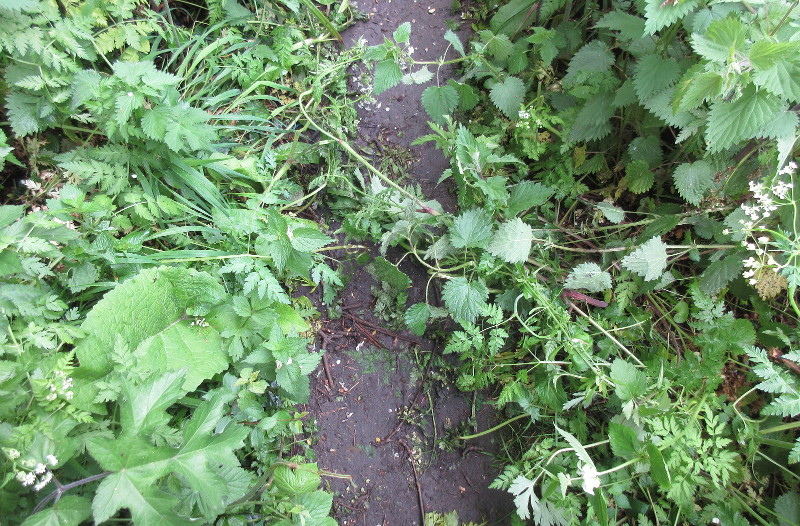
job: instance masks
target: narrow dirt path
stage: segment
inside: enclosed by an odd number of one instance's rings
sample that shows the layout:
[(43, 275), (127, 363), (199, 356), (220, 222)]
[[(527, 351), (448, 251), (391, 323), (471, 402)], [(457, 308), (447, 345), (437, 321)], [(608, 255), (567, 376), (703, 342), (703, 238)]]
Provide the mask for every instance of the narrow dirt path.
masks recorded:
[[(327, 479), (334, 494), (335, 518), (344, 526), (391, 526), (420, 525), (423, 512), (445, 513), (456, 510), (461, 521), (505, 525), (513, 507), (508, 493), (487, 489), (496, 474), (491, 455), (501, 447), (492, 436), (470, 441), (468, 449), (452, 451), (448, 438), (475, 429), (465, 424), (473, 415), (480, 430), (491, 426), (493, 414), (489, 406), (481, 408), (479, 399), (474, 416), (472, 400), (438, 376), (437, 369), (419, 369), (419, 358), (440, 353), (430, 341), (420, 340), (405, 332), (398, 334), (386, 331), (370, 312), (374, 280), (364, 267), (352, 262), (344, 272), (352, 277), (344, 294), (345, 315), (340, 320), (323, 322), (318, 343), (327, 349), (325, 361), (312, 381), (312, 401), (307, 405), (320, 430), (315, 447), (319, 468), (350, 477)], [(450, 0), (361, 0), (356, 7), (370, 16), (350, 29), (344, 35), (346, 46), (364, 37), (370, 45), (379, 44), (400, 24), (410, 20), (415, 55), (431, 60), (441, 55), (448, 44), (442, 38), (448, 19), (458, 19), (459, 14), (450, 12)], [(375, 163), (389, 150), (401, 157), (414, 139), (429, 132), (428, 119), (419, 101), (423, 87), (401, 85), (379, 96), (377, 105), (359, 109), (361, 145), (377, 145)], [(437, 199), (446, 209), (454, 210), (455, 200), (446, 187), (435, 184), (448, 162), (429, 144), (411, 147), (409, 176), (420, 185), (427, 196)], [(409, 295), (409, 304), (422, 300), (428, 275), (404, 261), (400, 268), (414, 280)]]

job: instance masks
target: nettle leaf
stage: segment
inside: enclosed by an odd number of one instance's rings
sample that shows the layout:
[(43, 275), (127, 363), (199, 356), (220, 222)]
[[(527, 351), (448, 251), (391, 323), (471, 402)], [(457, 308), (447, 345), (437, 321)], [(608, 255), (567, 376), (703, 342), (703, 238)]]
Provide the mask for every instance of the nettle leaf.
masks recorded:
[(775, 120), (785, 109), (786, 104), (763, 90), (757, 90), (751, 86), (745, 90), (740, 98), (732, 102), (721, 101), (713, 103), (708, 118), (708, 128), (706, 132), (706, 140), (708, 147), (708, 151), (712, 153), (719, 152), (737, 144), (742, 141), (753, 138), (767, 125)]
[(448, 29), (445, 33), (443, 38), (452, 45), (461, 56), (465, 56), (465, 51), (462, 43), (460, 39), (457, 34), (452, 31), (453, 30)]
[(650, 54), (643, 57), (638, 61), (635, 67), (634, 80), (634, 88), (638, 97), (642, 101), (648, 100), (653, 95), (663, 91), (673, 86), (676, 82), (680, 71), (680, 67), (677, 61), (671, 58), (664, 58), (658, 55)]
[(739, 276), (743, 267), (743, 258), (742, 254), (732, 254), (709, 265), (700, 277), (699, 285), (702, 292), (708, 295), (715, 295), (730, 282)]
[(689, 203), (695, 206), (699, 205), (708, 189), (712, 187), (714, 180), (715, 171), (709, 163), (703, 160), (692, 163), (683, 163), (676, 168), (673, 174), (675, 185), (680, 195)]
[(402, 83), (407, 85), (416, 84), (423, 84), (428, 82), (433, 79), (434, 75), (428, 68), (426, 65), (417, 71), (403, 75), (402, 79)]
[(651, 281), (660, 278), (667, 265), (667, 245), (662, 241), (660, 237), (654, 237), (642, 245), (632, 253), (627, 256), (621, 261), (621, 265), (626, 269), (636, 273), (647, 281)]
[(436, 122), (441, 123), (444, 121), (443, 117), (452, 113), (458, 107), (459, 99), (458, 90), (450, 84), (443, 86), (430, 86), (423, 91), (422, 96), (422, 105), (431, 118)]
[(292, 247), (296, 250), (303, 252), (314, 252), (334, 241), (332, 238), (322, 233), (316, 228), (303, 227), (297, 228), (288, 232), (289, 237)]
[(450, 242), (454, 248), (486, 248), (492, 236), (492, 227), (493, 225), (491, 217), (487, 212), (480, 208), (468, 210), (458, 216), (450, 228)]
[(509, 76), (502, 82), (495, 83), (490, 90), (490, 99), (505, 115), (511, 119), (517, 119), (520, 107), (524, 100), (525, 94), (525, 86), (522, 80), (516, 77)]
[(318, 473), (318, 469), (317, 464), (311, 463), (291, 467), (282, 465), (275, 468), (273, 472), (275, 485), (285, 494), (290, 495), (297, 495), (311, 492), (317, 489), (321, 483), (321, 479)]
[(589, 292), (600, 292), (608, 289), (612, 287), (612, 281), (610, 273), (601, 269), (600, 266), (592, 262), (586, 262), (578, 265), (570, 272), (563, 286), (569, 289), (583, 289)]
[(405, 321), (406, 325), (412, 333), (418, 336), (422, 336), (425, 330), (426, 326), (431, 314), (430, 307), (425, 303), (417, 303), (408, 309), (405, 314)]
[(643, 18), (626, 13), (620, 10), (615, 10), (606, 14), (597, 22), (596, 27), (608, 29), (619, 32), (618, 39), (630, 41), (641, 39), (644, 35), (645, 21)]
[(698, 7), (699, 0), (687, 0), (671, 4), (666, 3), (662, 0), (646, 0), (645, 7), (645, 32), (652, 35), (663, 28), (671, 25), (680, 20), (693, 11)]
[(625, 168), (627, 185), (629, 190), (634, 193), (639, 194), (646, 192), (652, 187), (655, 178), (653, 173), (649, 168), (647, 161), (640, 159), (635, 159), (628, 164)]
[(800, 495), (793, 491), (791, 492), (785, 493), (776, 499), (774, 507), (776, 515), (778, 516), (779, 526), (792, 526), (797, 524), (800, 519)]
[(705, 72), (701, 64), (697, 64), (686, 72), (680, 81), (673, 95), (673, 112), (693, 109), (699, 106), (706, 101), (714, 100), (721, 94), (723, 86), (723, 77), (719, 74), (715, 72)]
[(555, 189), (537, 182), (529, 181), (522, 181), (511, 188), (510, 194), (505, 213), (506, 217), (513, 217), (523, 211), (540, 206), (547, 202), (555, 194)]
[(393, 33), (393, 37), (396, 43), (404, 43), (409, 41), (411, 33), (411, 22), (403, 22)]
[(395, 60), (387, 59), (379, 62), (376, 66), (374, 78), (373, 89), (374, 94), (378, 95), (396, 86), (401, 82), (403, 75), (399, 66)]
[(753, 80), (756, 85), (761, 87), (775, 95), (796, 103), (800, 100), (800, 64), (797, 62), (792, 62), (788, 61), (780, 61), (768, 68), (756, 71), (753, 75)]
[(614, 455), (627, 459), (636, 458), (642, 445), (638, 438), (636, 430), (632, 428), (612, 421), (609, 425), (609, 436), (610, 446)]
[(496, 59), (500, 61), (504, 61), (510, 56), (513, 46), (508, 36), (504, 34), (495, 34), (489, 30), (482, 30), (479, 35), (483, 43), (485, 43), (490, 54)]
[(488, 298), (488, 289), (482, 279), (470, 281), (463, 277), (457, 277), (447, 281), (443, 287), (442, 293), (442, 297), (448, 310), (452, 313), (453, 317), (470, 323), (474, 323), (480, 311), (486, 306), (486, 302)]
[(22, 524), (22, 526), (60, 526), (79, 525), (90, 519), (92, 515), (91, 502), (87, 499), (83, 497), (71, 495), (67, 495), (60, 499), (50, 508), (37, 513), (27, 518)]
[(509, 263), (521, 263), (527, 261), (532, 246), (533, 234), (533, 229), (519, 218), (514, 218), (500, 226), (494, 236), (488, 250), (492, 255), (496, 256)]
[(623, 209), (612, 204), (607, 202), (600, 202), (595, 205), (596, 208), (599, 209), (605, 218), (615, 224), (621, 223), (624, 219), (624, 215), (625, 213)]
[(726, 17), (715, 21), (710, 24), (704, 35), (693, 33), (691, 44), (696, 53), (710, 61), (724, 64), (734, 60), (735, 54), (744, 44), (748, 31), (739, 17)]
[(648, 383), (646, 374), (635, 366), (627, 361), (617, 358), (612, 362), (610, 370), (610, 376), (616, 387), (616, 394), (624, 401), (628, 401), (642, 396), (647, 390)]
[(587, 74), (592, 73), (603, 72), (609, 70), (614, 63), (615, 59), (613, 54), (606, 44), (599, 40), (595, 40), (585, 45), (575, 53), (570, 61), (567, 72), (562, 81), (565, 85), (571, 85)]
[(602, 139), (610, 134), (612, 130), (610, 120), (614, 113), (615, 109), (613, 103), (614, 95), (607, 93), (603, 93), (588, 100), (577, 116), (570, 129), (569, 140), (574, 143), (583, 142)]

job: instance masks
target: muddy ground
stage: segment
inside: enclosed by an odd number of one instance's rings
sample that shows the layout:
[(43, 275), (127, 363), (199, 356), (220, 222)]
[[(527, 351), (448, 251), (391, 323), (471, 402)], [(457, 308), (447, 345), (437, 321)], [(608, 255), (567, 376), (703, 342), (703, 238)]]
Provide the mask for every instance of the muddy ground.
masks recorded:
[[(473, 397), (458, 391), (437, 367), (426, 366), (430, 359), (440, 360), (443, 343), (416, 338), (406, 331), (385, 330), (385, 325), (371, 314), (375, 281), (364, 266), (352, 261), (344, 262), (343, 272), (351, 278), (343, 295), (344, 315), (338, 320), (323, 320), (316, 345), (327, 350), (325, 359), (312, 380), (312, 398), (307, 407), (318, 427), (316, 450), (319, 468), (350, 478), (326, 477), (329, 487), (335, 494), (334, 515), (342, 526), (421, 525), (423, 512), (457, 512), (461, 521), (505, 525), (514, 507), (509, 493), (487, 489), (498, 471), (494, 456), (501, 446), (497, 434), (459, 443), (452, 437), (491, 427), (497, 420), (484, 395)], [(410, 152), (408, 176), (421, 185), (426, 196), (437, 199), (447, 210), (454, 210), (455, 200), (449, 187), (435, 184), (448, 162), (431, 144), (409, 147), (412, 140), (429, 132), (426, 115), (419, 100), (424, 87), (401, 85), (379, 96), (378, 104), (359, 109), (359, 142), (368, 152), (370, 144), (380, 144), (372, 159), (378, 164), (388, 148), (393, 152)], [(448, 45), (442, 38), (449, 20), (460, 21), (462, 40), (466, 40), (469, 24), (450, 10), (451, 0), (359, 0), (357, 8), (370, 16), (344, 32), (346, 46), (363, 37), (371, 44), (380, 44), (401, 22), (412, 21), (412, 43), (417, 58), (436, 59)], [(399, 267), (413, 279), (408, 305), (422, 300), (428, 277), (424, 270), (405, 261)]]

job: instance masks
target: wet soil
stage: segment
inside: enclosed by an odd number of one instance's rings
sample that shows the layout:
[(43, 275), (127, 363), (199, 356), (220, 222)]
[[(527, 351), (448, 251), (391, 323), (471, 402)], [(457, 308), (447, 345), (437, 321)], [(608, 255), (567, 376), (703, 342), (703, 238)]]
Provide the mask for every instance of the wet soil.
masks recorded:
[[(484, 395), (461, 394), (439, 367), (423, 364), (441, 362), (443, 343), (417, 338), (406, 331), (389, 330), (371, 314), (375, 281), (364, 266), (352, 260), (343, 262), (342, 273), (351, 279), (343, 293), (343, 316), (339, 319), (322, 321), (316, 345), (327, 350), (324, 360), (312, 379), (312, 397), (307, 407), (318, 428), (315, 450), (319, 468), (342, 476), (325, 477), (334, 495), (334, 516), (342, 526), (374, 526), (421, 525), (424, 512), (445, 513), (456, 510), (461, 521), (485, 524), (507, 524), (513, 507), (509, 493), (487, 489), (497, 472), (494, 456), (501, 447), (499, 436), (492, 434), (465, 442), (453, 440), (456, 436), (490, 428), (497, 420)], [(430, 132), (420, 98), (424, 86), (399, 86), (379, 96), (377, 103), (359, 110), (359, 145), (381, 144), (372, 160), (378, 165), (386, 150), (410, 152), (408, 176), (421, 187), (427, 197), (437, 199), (446, 210), (454, 211), (455, 200), (448, 186), (435, 184), (449, 164), (431, 143), (410, 147), (411, 140)], [(448, 46), (442, 37), (450, 20), (459, 20), (460, 14), (450, 12), (450, 0), (361, 0), (356, 7), (369, 16), (343, 34), (347, 46), (362, 37), (371, 45), (378, 44), (403, 22), (412, 21), (411, 43), (415, 48), (415, 56), (425, 60), (438, 58)], [(407, 305), (422, 301), (428, 277), (424, 270), (405, 261), (399, 266), (413, 281)], [(454, 73), (444, 69), (438, 72), (441, 80)], [(469, 36), (461, 29), (462, 40)]]

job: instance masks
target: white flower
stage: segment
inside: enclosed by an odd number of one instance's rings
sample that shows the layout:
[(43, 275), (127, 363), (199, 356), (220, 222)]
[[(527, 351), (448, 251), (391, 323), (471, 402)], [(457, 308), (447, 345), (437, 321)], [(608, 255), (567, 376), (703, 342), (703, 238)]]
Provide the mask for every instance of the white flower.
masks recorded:
[(36, 480), (35, 474), (30, 472), (24, 473), (26, 472), (19, 472), (17, 475), (17, 479), (21, 482), (23, 486), (30, 486), (34, 484)]
[(41, 463), (37, 463), (34, 470), (36, 474), (41, 474), (46, 472), (47, 471), (47, 467), (45, 464)]
[(9, 459), (14, 460), (19, 458), (21, 453), (17, 450), (12, 448), (13, 449), (8, 449), (6, 452)]
[(276, 360), (276, 370), (280, 369), (284, 366), (283, 365), (282, 361), (278, 360)]
[(129, 91), (128, 93), (127, 91), (127, 95), (130, 99), (131, 98), (135, 95), (133, 93)]
[(769, 238), (766, 236), (760, 236), (758, 239), (759, 242), (761, 243), (765, 243), (769, 242)]
[(58, 460), (54, 455), (50, 454), (51, 455), (47, 455), (46, 459), (47, 463), (51, 466), (55, 466), (58, 464)]
[(52, 480), (53, 476), (52, 472), (48, 471), (40, 481), (34, 486), (34, 490), (36, 491), (40, 491), (42, 489)]
[(600, 487), (601, 484), (598, 472), (594, 465), (584, 464), (579, 469), (579, 477), (582, 478), (582, 489), (589, 494), (594, 495), (594, 490)]
[(66, 400), (72, 400), (74, 396), (74, 392), (72, 391), (68, 391), (64, 393), (63, 394)]

